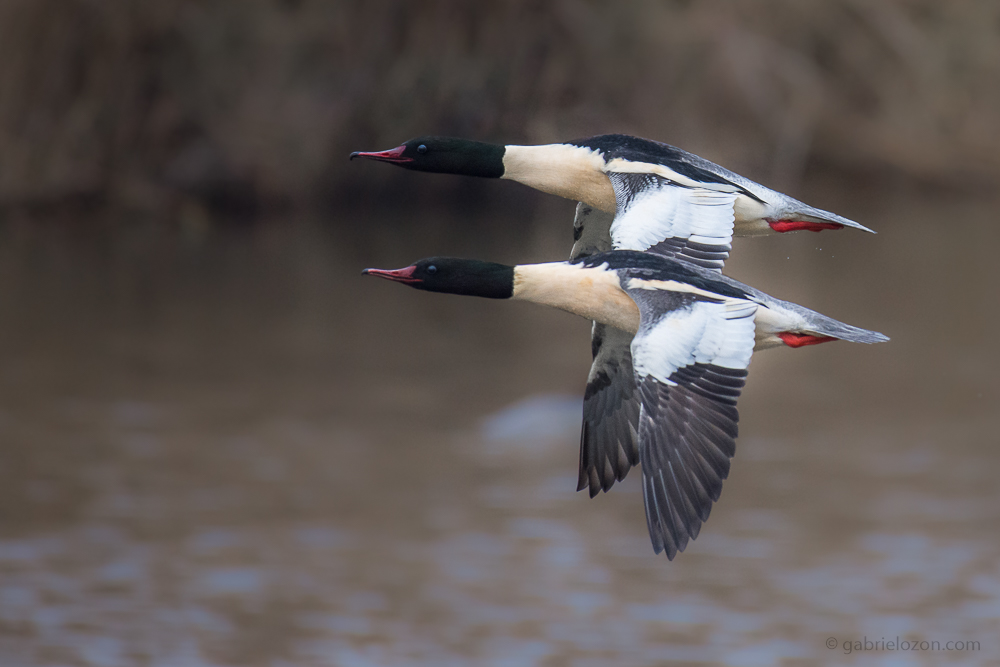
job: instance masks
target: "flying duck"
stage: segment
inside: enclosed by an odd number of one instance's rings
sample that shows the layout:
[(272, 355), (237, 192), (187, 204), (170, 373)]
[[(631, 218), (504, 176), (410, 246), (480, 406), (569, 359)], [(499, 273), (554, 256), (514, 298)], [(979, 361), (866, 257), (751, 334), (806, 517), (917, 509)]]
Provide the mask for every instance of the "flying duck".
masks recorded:
[[(419, 137), (389, 151), (352, 153), (350, 158), (361, 157), (392, 163), (414, 170), (511, 179), (549, 193), (579, 200), (574, 225), (574, 245), (570, 260), (613, 249), (657, 252), (708, 269), (721, 270), (730, 253), (732, 237), (849, 227), (872, 231), (854, 221), (810, 206), (744, 178), (706, 160), (669, 145), (624, 135), (603, 135), (587, 139), (540, 146), (499, 145), (447, 137)], [(580, 488), (589, 484), (591, 496), (609, 489), (616, 479), (596, 472), (593, 464), (605, 451), (634, 450), (640, 404), (632, 380), (631, 335), (594, 321), (592, 335), (593, 358), (584, 405), (584, 420), (581, 436)]]
[(707, 160), (667, 144), (621, 134), (608, 134), (556, 144), (532, 146), (500, 145), (457, 138), (429, 136), (413, 139), (391, 150), (375, 152), (355, 152), (349, 155), (395, 164), (408, 169), (513, 180), (542, 191), (575, 200), (617, 216), (610, 231), (616, 249), (648, 250), (669, 239), (689, 239), (696, 252), (728, 256), (732, 236), (753, 236), (802, 230), (818, 231), (848, 227), (872, 232), (863, 225), (828, 211), (820, 210), (745, 178)]
[(632, 384), (640, 406), (637, 423), (637, 448), (598, 451), (590, 469), (600, 478), (621, 479), (636, 462), (642, 463), (644, 508), (653, 549), (671, 559), (699, 534), (728, 474), (738, 432), (736, 403), (744, 385), (752, 351), (780, 346), (797, 347), (836, 340), (875, 344), (889, 339), (882, 334), (847, 325), (795, 304), (777, 299), (713, 271), (655, 253), (613, 250), (566, 262), (511, 266), (481, 261), (449, 258), (428, 258), (398, 270), (367, 269), (363, 272), (428, 291), (533, 302), (565, 310), (631, 336)]

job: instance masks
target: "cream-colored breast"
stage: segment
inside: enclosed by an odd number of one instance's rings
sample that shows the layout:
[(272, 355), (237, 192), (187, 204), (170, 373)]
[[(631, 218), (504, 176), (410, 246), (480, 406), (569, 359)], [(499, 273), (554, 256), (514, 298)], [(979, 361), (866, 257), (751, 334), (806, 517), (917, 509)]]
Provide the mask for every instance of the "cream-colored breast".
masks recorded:
[(784, 343), (776, 334), (787, 331), (799, 331), (806, 325), (801, 316), (794, 312), (777, 306), (768, 306), (761, 304), (755, 314), (755, 324), (756, 328), (755, 345), (756, 350), (766, 349), (784, 345)]
[(557, 308), (633, 333), (639, 329), (639, 310), (635, 303), (621, 288), (617, 273), (602, 267), (589, 268), (565, 263), (549, 263), (545, 264), (522, 265), (515, 267), (513, 299), (528, 301)]
[(503, 160), (505, 172), (502, 178), (513, 180), (544, 192), (587, 203), (601, 210), (614, 213), (616, 206), (615, 194), (610, 181), (604, 171), (604, 160), (601, 153), (592, 149), (564, 144), (552, 144), (537, 146), (506, 146)]
[(734, 227), (736, 234), (740, 236), (757, 236), (773, 233), (765, 218), (768, 213), (767, 207), (760, 202), (744, 194), (737, 197), (734, 206), (734, 212), (735, 216)]

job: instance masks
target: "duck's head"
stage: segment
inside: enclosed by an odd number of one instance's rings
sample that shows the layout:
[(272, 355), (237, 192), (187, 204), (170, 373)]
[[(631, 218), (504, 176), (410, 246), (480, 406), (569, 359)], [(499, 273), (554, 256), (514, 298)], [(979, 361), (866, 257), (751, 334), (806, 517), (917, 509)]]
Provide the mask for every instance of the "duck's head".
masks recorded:
[(428, 291), (491, 298), (509, 298), (513, 295), (514, 275), (514, 267), (484, 261), (440, 257), (422, 259), (407, 267), (395, 270), (365, 269), (362, 273), (366, 275), (372, 275), (408, 285), (414, 288)]
[(391, 163), (409, 169), (429, 172), (500, 178), (504, 173), (503, 159), (505, 151), (505, 146), (451, 137), (424, 136), (410, 140), (393, 149), (375, 152), (356, 152), (349, 154), (352, 160), (356, 157)]

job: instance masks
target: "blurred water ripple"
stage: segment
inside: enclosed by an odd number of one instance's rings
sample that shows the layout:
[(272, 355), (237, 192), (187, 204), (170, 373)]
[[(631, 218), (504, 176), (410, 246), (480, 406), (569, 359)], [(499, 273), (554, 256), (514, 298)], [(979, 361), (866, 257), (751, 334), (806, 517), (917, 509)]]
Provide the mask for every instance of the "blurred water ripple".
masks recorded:
[[(998, 652), (995, 625), (1000, 613), (1000, 509), (992, 341), (973, 332), (997, 325), (997, 314), (953, 305), (944, 298), (962, 286), (972, 303), (993, 294), (991, 283), (940, 270), (920, 295), (904, 288), (925, 272), (911, 257), (949, 256), (960, 242), (927, 231), (952, 203), (897, 213), (914, 235), (896, 235), (889, 247), (831, 240), (837, 260), (821, 254), (783, 287), (775, 263), (809, 251), (810, 238), (779, 239), (752, 261), (734, 258), (734, 275), (900, 339), (879, 349), (843, 346), (757, 356), (741, 406), (741, 435), (730, 481), (700, 537), (672, 563), (653, 555), (646, 533), (637, 471), (598, 499), (575, 493), (580, 401), (589, 352), (588, 324), (555, 314), (398, 290), (355, 275), (362, 263), (343, 236), (306, 220), (222, 236), (205, 248), (183, 250), (150, 273), (113, 241), (88, 241), (61, 265), (62, 278), (38, 269), (78, 231), (48, 226), (0, 249), (0, 265), (19, 279), (0, 283), (0, 348), (6, 356), (0, 379), (0, 664), (186, 667), (244, 665), (294, 666), (479, 665), (827, 664), (848, 659), (841, 642), (884, 637), (979, 641), (980, 652), (875, 653), (878, 664), (988, 664)], [(949, 321), (924, 315), (927, 297), (954, 311)], [(989, 251), (985, 243), (966, 263), (975, 275)], [(971, 334), (956, 342), (950, 332), (956, 320)]]

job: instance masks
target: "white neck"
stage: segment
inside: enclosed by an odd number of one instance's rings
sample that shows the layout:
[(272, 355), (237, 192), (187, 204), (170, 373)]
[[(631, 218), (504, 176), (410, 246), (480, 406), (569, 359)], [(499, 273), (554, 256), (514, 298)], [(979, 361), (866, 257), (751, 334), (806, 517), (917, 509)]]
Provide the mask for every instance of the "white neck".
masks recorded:
[(634, 301), (622, 290), (617, 272), (602, 267), (586, 268), (580, 265), (560, 262), (516, 266), (514, 270), (514, 285), (512, 298), (554, 307), (635, 334), (639, 325), (639, 311)]
[(605, 162), (601, 153), (592, 149), (564, 144), (551, 144), (536, 146), (506, 146), (503, 160), (505, 172), (502, 178), (516, 181), (544, 192), (587, 203), (601, 210), (614, 213), (616, 206), (615, 195), (610, 181), (604, 172)]

